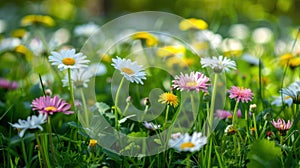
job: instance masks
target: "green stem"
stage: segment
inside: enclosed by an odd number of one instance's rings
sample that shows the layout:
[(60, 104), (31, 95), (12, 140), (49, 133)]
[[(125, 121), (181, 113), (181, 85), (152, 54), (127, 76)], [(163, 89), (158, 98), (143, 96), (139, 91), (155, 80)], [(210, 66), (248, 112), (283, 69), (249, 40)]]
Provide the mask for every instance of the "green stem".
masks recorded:
[(236, 101), (236, 103), (234, 109), (232, 122), (233, 126), (236, 126), (238, 117), (237, 114), (238, 107), (239, 101)]
[(83, 105), (85, 118), (86, 126), (87, 127), (89, 127), (89, 122), (88, 113), (87, 106), (84, 94), (83, 89), (83, 88), (80, 89), (81, 93), (81, 97)]
[(55, 151), (54, 149), (52, 135), (51, 121), (49, 115), (48, 118), (48, 123), (47, 121), (48, 125), (49, 140), (50, 146), (52, 158), (54, 167), (56, 167)]
[(72, 108), (72, 110), (75, 110), (75, 100), (73, 90), (73, 86), (71, 76), (71, 70), (69, 67), (67, 71), (68, 73), (68, 78), (69, 88), (71, 100)]
[(169, 107), (171, 105), (167, 105), (165, 119), (164, 126), (164, 130), (166, 130), (166, 127), (168, 119)]
[(25, 147), (24, 139), (22, 138), (21, 137), (22, 150), (23, 156), (25, 161), (26, 167), (30, 167), (29, 162), (28, 164), (27, 153)]
[(121, 81), (116, 94), (115, 101), (115, 107), (118, 108), (118, 102), (120, 91), (124, 82), (124, 79), (126, 78), (122, 77)]
[(190, 168), (191, 166), (191, 161), (190, 160), (191, 154), (190, 152), (187, 156), (186, 161), (186, 168)]
[(50, 163), (49, 158), (46, 158), (45, 155), (42, 144), (41, 145), (40, 139), (37, 133), (35, 133), (35, 135), (39, 151), (40, 155), (42, 156), (42, 160), (44, 164), (44, 167), (51, 167)]
[(218, 74), (215, 74), (214, 76), (214, 80), (212, 93), (211, 104), (210, 109), (210, 113), (208, 114), (209, 118), (209, 124), (208, 122), (209, 127), (208, 130), (207, 137), (210, 135), (213, 128), (212, 129), (213, 125), (213, 117), (215, 104), (216, 94), (217, 88)]
[(253, 122), (255, 131), (255, 136), (257, 140), (258, 138), (258, 133), (256, 132), (258, 132), (257, 128), (256, 121), (255, 113), (252, 114), (253, 118)]

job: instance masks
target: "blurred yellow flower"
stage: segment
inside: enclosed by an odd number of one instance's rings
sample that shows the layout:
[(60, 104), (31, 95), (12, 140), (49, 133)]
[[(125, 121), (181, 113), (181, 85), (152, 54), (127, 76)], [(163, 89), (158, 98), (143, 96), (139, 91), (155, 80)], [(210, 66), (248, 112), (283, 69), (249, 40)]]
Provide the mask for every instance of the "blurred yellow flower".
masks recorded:
[(156, 45), (157, 43), (158, 45), (158, 39), (153, 35), (147, 32), (138, 32), (134, 34), (131, 37), (134, 39), (138, 39), (145, 40), (147, 46), (151, 47)]
[(178, 54), (185, 54), (186, 49), (185, 48), (184, 46), (180, 45), (176, 45), (172, 46), (165, 46), (161, 48), (160, 47), (157, 51), (157, 55), (160, 57), (166, 57)]
[(184, 31), (189, 29), (193, 29), (204, 30), (208, 28), (208, 24), (203, 20), (201, 19), (189, 18), (191, 19), (186, 19), (180, 22), (179, 27), (180, 29)]
[(178, 100), (177, 96), (172, 93), (168, 92), (166, 93), (164, 93), (159, 96), (158, 102), (162, 102), (161, 103), (170, 105), (176, 107), (178, 106)]
[(26, 60), (28, 61), (32, 60), (32, 53), (26, 46), (22, 45), (18, 45), (14, 50), (16, 52), (21, 54), (25, 56)]
[(95, 147), (97, 144), (97, 140), (93, 139), (90, 139), (89, 144), (90, 147)]
[(288, 65), (290, 68), (294, 68), (299, 66), (300, 64), (300, 57), (297, 57), (290, 53), (286, 53), (286, 54), (281, 55), (279, 61), (280, 65), (284, 66)]
[(24, 26), (28, 26), (38, 24), (45, 25), (43, 26), (51, 27), (55, 25), (55, 22), (53, 18), (49, 16), (39, 15), (27, 15), (23, 17), (21, 21), (21, 25)]
[(24, 29), (17, 29), (13, 31), (12, 30), (11, 36), (14, 37), (18, 38), (22, 38), (26, 35), (27, 31)]

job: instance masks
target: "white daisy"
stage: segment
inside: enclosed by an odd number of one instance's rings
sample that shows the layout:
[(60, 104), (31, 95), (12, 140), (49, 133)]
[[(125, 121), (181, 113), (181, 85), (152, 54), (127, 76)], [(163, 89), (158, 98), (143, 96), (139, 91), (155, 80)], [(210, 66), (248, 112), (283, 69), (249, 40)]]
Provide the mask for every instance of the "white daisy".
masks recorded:
[(177, 132), (176, 136), (172, 136), (171, 134), (171, 138), (169, 141), (169, 146), (179, 151), (187, 151), (191, 152), (198, 151), (207, 143), (207, 137), (203, 136), (202, 137), (202, 133), (196, 132), (194, 132), (191, 137), (188, 133), (183, 134), (185, 135), (179, 134)]
[(283, 96), (278, 96), (274, 97), (274, 99), (271, 104), (274, 105), (278, 106), (277, 107), (282, 105), (283, 103), (289, 105), (287, 106), (291, 106), (293, 102), (293, 98), (292, 100), (291, 96), (284, 94), (281, 95)]
[[(80, 69), (76, 69), (71, 71), (71, 79), (74, 87), (76, 88), (80, 88), (82, 87), (87, 88), (88, 86), (88, 84), (87, 83), (91, 80), (89, 79), (93, 76), (92, 72), (89, 71), (88, 68), (84, 68)], [(62, 79), (63, 85), (65, 87), (69, 85), (68, 75), (67, 74), (63, 80)]]
[(1, 40), (0, 41), (0, 52), (6, 51), (8, 50), (12, 50), (14, 49), (21, 44), (21, 40), (17, 38), (5, 38)]
[(214, 71), (216, 73), (220, 73), (224, 71), (225, 72), (229, 71), (231, 69), (236, 69), (236, 63), (232, 60), (222, 56), (216, 57), (215, 56), (211, 58), (203, 58), (201, 59), (201, 63), (203, 68), (207, 67), (211, 67)]
[(143, 83), (142, 79), (146, 79), (146, 73), (144, 72), (144, 68), (140, 65), (137, 64), (137, 62), (133, 62), (129, 59), (124, 59), (117, 57), (116, 59), (112, 59), (113, 64), (114, 68), (119, 70), (124, 77), (131, 82), (134, 82), (138, 83), (143, 84)]
[(296, 81), (298, 82), (295, 82), (290, 85), (286, 88), (282, 88), (281, 91), (282, 94), (289, 96), (293, 99), (293, 103), (298, 104), (300, 104), (300, 81)]
[(71, 49), (69, 50), (61, 50), (61, 52), (60, 53), (56, 52), (51, 52), (51, 54), (53, 55), (49, 56), (49, 61), (50, 61), (52, 65), (57, 65), (59, 70), (64, 71), (62, 70), (69, 69), (78, 69), (83, 68), (88, 66), (87, 63), (91, 62), (88, 60), (86, 60), (87, 56), (86, 56), (81, 53), (75, 53), (75, 49)]
[(75, 26), (74, 33), (77, 36), (83, 36), (88, 37), (98, 30), (99, 28), (99, 26), (94, 23), (89, 23), (87, 24), (80, 25), (76, 27)]
[(45, 123), (47, 118), (47, 115), (41, 113), (37, 116), (29, 116), (28, 115), (27, 120), (23, 120), (19, 119), (18, 121), (19, 122), (14, 124), (8, 123), (12, 125), (12, 127), (19, 129), (21, 129), (21, 131), (19, 133), (19, 137), (23, 137), (26, 130), (29, 129), (34, 129), (38, 128), (42, 131), (43, 129), (41, 125)]

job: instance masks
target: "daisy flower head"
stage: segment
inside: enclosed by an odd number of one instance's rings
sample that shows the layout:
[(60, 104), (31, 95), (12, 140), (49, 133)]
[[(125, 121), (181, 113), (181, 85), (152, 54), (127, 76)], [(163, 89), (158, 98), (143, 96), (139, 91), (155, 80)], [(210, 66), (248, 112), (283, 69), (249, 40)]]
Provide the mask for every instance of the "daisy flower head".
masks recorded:
[(282, 88), (281, 91), (282, 94), (288, 96), (290, 96), (295, 104), (300, 104), (300, 81), (296, 81), (298, 82), (295, 82), (290, 85), (286, 88)]
[(252, 101), (253, 97), (253, 94), (251, 90), (247, 88), (232, 86), (230, 90), (227, 92), (230, 94), (229, 97), (230, 99), (234, 99), (239, 102), (240, 102), (240, 101), (244, 103), (244, 102), (248, 103), (248, 101)]
[(279, 118), (277, 121), (277, 122), (273, 119), (272, 123), (275, 128), (276, 128), (280, 131), (285, 131), (290, 129), (292, 125), (292, 121), (291, 123), (289, 119), (287, 123), (282, 119)]
[(227, 72), (230, 71), (232, 69), (236, 70), (236, 63), (232, 60), (228, 58), (224, 57), (220, 55), (219, 57), (215, 57), (215, 56), (211, 58), (202, 58), (200, 62), (203, 68), (208, 67), (212, 68), (216, 74), (217, 73)]
[(293, 100), (291, 96), (284, 94), (281, 95), (283, 96), (278, 96), (274, 97), (274, 99), (271, 104), (272, 105), (276, 105), (278, 107), (282, 105), (283, 104), (288, 104), (286, 105), (291, 106), (293, 104)]
[[(87, 88), (88, 86), (88, 84), (87, 84), (90, 80), (90, 79), (93, 75), (87, 68), (84, 68), (80, 69), (76, 69), (71, 71), (71, 79), (74, 87), (77, 88), (83, 88), (81, 87)], [(63, 85), (65, 87), (69, 85), (68, 75), (67, 74), (63, 80), (62, 79)]]
[[(232, 118), (233, 114), (229, 111), (225, 110), (221, 110), (220, 109), (216, 110), (215, 116), (219, 119), (223, 119)], [(239, 118), (243, 116), (242, 115), (240, 108), (239, 110), (238, 108), (237, 115)]]
[(199, 92), (201, 89), (203, 92), (207, 92), (208, 90), (208, 86), (211, 84), (208, 84), (208, 83), (210, 79), (206, 76), (203, 74), (199, 72), (192, 72), (189, 74), (185, 74), (181, 73), (180, 76), (176, 75), (174, 80), (172, 81), (173, 85), (172, 84), (173, 88), (177, 88), (177, 90), (184, 91), (182, 90), (190, 91), (194, 91)]
[(47, 118), (47, 115), (41, 113), (37, 116), (33, 115), (34, 116), (29, 116), (28, 115), (27, 120), (23, 120), (19, 119), (18, 121), (19, 122), (14, 124), (8, 123), (13, 127), (21, 130), (18, 135), (22, 138), (24, 135), (27, 129), (35, 129), (37, 128), (43, 131), (43, 129), (41, 125), (45, 123)]
[(71, 105), (67, 103), (66, 102), (66, 101), (61, 99), (57, 96), (55, 96), (52, 98), (49, 96), (41, 96), (43, 97), (36, 98), (36, 99), (32, 101), (32, 110), (35, 110), (42, 114), (51, 115), (55, 114), (53, 113), (61, 112), (68, 115), (68, 114), (72, 114), (75, 112), (71, 111), (70, 112)]
[(180, 134), (176, 134), (176, 136), (172, 136), (171, 134), (171, 137), (169, 141), (169, 146), (179, 151), (186, 151), (190, 152), (199, 151), (207, 142), (207, 137), (201, 135), (203, 134), (199, 132), (194, 132), (191, 137), (188, 133), (183, 134), (185, 135)]
[(76, 53), (74, 48), (69, 50), (61, 50), (60, 53), (56, 52), (51, 52), (52, 55), (49, 56), (49, 61), (50, 61), (52, 65), (57, 65), (59, 70), (62, 71), (66, 69), (78, 69), (87, 67), (89, 65), (87, 65), (90, 61), (86, 59), (88, 57), (80, 53)]
[(177, 96), (172, 93), (168, 92), (166, 93), (164, 93), (159, 96), (158, 102), (162, 102), (161, 103), (170, 105), (176, 107), (178, 106), (178, 100)]
[(131, 82), (135, 82), (138, 84), (143, 84), (143, 83), (142, 79), (146, 80), (146, 74), (143, 67), (142, 66), (137, 64), (137, 62), (133, 62), (129, 59), (128, 59), (117, 57), (116, 59), (112, 59), (113, 64), (114, 68), (119, 70), (121, 74), (122, 75), (128, 80)]

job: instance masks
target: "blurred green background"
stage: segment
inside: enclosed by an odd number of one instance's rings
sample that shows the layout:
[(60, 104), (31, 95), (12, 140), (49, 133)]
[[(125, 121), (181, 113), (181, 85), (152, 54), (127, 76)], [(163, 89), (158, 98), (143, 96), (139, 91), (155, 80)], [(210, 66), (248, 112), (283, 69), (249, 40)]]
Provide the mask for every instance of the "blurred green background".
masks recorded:
[(255, 22), (263, 20), (271, 22), (279, 26), (298, 25), (300, 21), (300, 13), (298, 7), (300, 7), (300, 0), (162, 0), (158, 1), (152, 0), (47, 0), (43, 1), (39, 0), (11, 0), (7, 1), (3, 0), (0, 3), (0, 19), (8, 19), (13, 22), (16, 18), (14, 17), (21, 17), (27, 14), (37, 13), (40, 14), (48, 14), (58, 19), (78, 22), (85, 21), (106, 21), (128, 13), (147, 10), (164, 11), (176, 14), (186, 18), (189, 17), (203, 18), (209, 23), (228, 25), (239, 22), (240, 23)]

